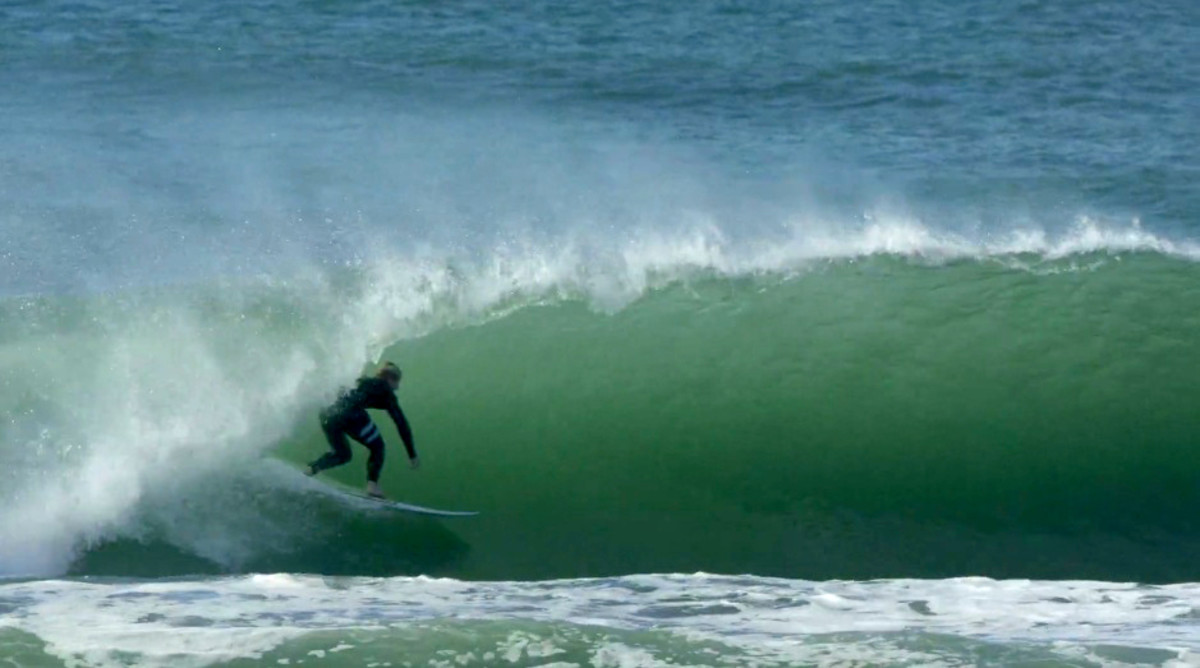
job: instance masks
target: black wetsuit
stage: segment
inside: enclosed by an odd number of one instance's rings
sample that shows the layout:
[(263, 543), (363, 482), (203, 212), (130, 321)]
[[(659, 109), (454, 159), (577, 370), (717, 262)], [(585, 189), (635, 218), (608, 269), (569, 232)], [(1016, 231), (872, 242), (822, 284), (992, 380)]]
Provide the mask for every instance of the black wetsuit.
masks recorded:
[(370, 454), (367, 464), (367, 477), (369, 481), (378, 481), (384, 458), (384, 442), (377, 428), (367, 414), (366, 409), (386, 410), (394, 422), (411, 460), (417, 456), (411, 430), (395, 394), (387, 380), (380, 378), (361, 378), (354, 389), (343, 390), (336, 402), (320, 413), (321, 424), (332, 450), (310, 464), (314, 473), (344, 464), (351, 460), (351, 451), (346, 439), (347, 436), (368, 447)]

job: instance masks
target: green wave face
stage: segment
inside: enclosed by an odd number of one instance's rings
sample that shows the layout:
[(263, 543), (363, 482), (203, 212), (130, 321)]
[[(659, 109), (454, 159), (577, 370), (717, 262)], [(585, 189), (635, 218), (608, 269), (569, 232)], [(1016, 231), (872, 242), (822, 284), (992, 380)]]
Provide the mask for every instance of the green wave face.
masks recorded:
[[(531, 307), (486, 324), (443, 331), (392, 346), (385, 355), (406, 369), (400, 398), (414, 425), (425, 467), (413, 475), (394, 446), (383, 484), (398, 497), (438, 506), (480, 509), (483, 517), (451, 527), (471, 550), (449, 570), (458, 575), (485, 578), (539, 578), (641, 572), (744, 572), (816, 579), (964, 575), (1160, 580), (1200, 578), (1194, 556), (1200, 544), (1194, 510), (1200, 500), (1197, 417), (1200, 298), (1195, 265), (1149, 254), (1121, 259), (1081, 258), (1028, 271), (988, 261), (926, 267), (888, 258), (834, 265), (788, 280), (700, 280), (656, 292), (618, 313), (604, 315), (572, 301)], [(313, 418), (282, 448), (283, 456), (299, 460), (322, 450)], [(344, 482), (361, 482), (364, 449), (354, 463), (334, 473)]]
[[(521, 579), (706, 571), (819, 579), (966, 575), (1151, 581), (1198, 580), (1200, 461), (1196, 458), (1200, 299), (1196, 264), (1156, 253), (1104, 254), (1052, 260), (1014, 256), (933, 264), (893, 257), (820, 263), (790, 277), (694, 275), (676, 280), (613, 312), (567, 297), (516, 298), (493, 317), (459, 316), (434, 302), (418, 336), (376, 349), (406, 370), (399, 397), (414, 427), (424, 467), (412, 472), (387, 417), (376, 415), (390, 447), (382, 484), (395, 498), (437, 508), (481, 510), (481, 517), (443, 522), (353, 510), (296, 482), (301, 477), (272, 458), (304, 463), (325, 450), (315, 413), (359, 368), (362, 346), (392, 326), (361, 303), (332, 318), (347, 291), (237, 293), (117, 301), (43, 300), (30, 316), (5, 320), (3, 348), (11, 373), (0, 387), (6, 408), (0, 425), (1, 571), (151, 576), (204, 572), (275, 571), (378, 575), (428, 573), (470, 578)], [(325, 474), (350, 485), (363, 484), (366, 451), (355, 444), (353, 463)]]

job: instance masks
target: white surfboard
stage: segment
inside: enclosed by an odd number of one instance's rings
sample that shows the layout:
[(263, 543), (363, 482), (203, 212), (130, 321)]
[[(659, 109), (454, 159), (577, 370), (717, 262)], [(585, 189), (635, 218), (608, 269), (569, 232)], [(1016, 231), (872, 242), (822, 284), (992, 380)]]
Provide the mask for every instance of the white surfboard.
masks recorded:
[(388, 499), (382, 499), (370, 496), (366, 494), (348, 490), (336, 486), (337, 492), (386, 508), (394, 510), (419, 514), (446, 517), (465, 517), (479, 515), (478, 511), (455, 511), (430, 508)]
[(333, 493), (343, 497), (353, 499), (355, 503), (363, 507), (374, 507), (423, 515), (443, 517), (466, 517), (479, 515), (479, 511), (460, 511), (431, 508), (392, 500), (373, 497), (333, 480), (326, 478), (308, 476), (292, 462), (286, 462), (287, 467), (304, 477), (306, 481), (328, 493)]

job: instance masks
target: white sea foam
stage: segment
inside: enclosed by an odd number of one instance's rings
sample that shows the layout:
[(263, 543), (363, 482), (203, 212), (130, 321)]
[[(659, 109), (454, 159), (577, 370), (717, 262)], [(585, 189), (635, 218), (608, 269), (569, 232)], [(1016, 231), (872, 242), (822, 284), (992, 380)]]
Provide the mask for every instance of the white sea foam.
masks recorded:
[[(843, 662), (889, 663), (911, 661), (936, 665), (973, 665), (982, 651), (1024, 653), (1029, 658), (1113, 663), (1114, 652), (1141, 664), (1200, 665), (1200, 585), (1155, 586), (1096, 582), (997, 581), (981, 578), (855, 582), (812, 582), (743, 576), (685, 575), (642, 575), (608, 579), (537, 582), (468, 582), (431, 578), (339, 579), (277, 574), (215, 580), (103, 584), (61, 580), (0, 585), (0, 600), (12, 609), (0, 623), (38, 636), (54, 656), (98, 666), (121, 665), (131, 655), (138, 665), (202, 666), (241, 657), (260, 658), (272, 650), (290, 664), (319, 654), (353, 656), (363, 631), (403, 633), (404, 640), (391, 656), (420, 661), (423, 651), (456, 665), (535, 664), (576, 665), (581, 650), (595, 666), (691, 665), (784, 665)], [(462, 629), (455, 635), (438, 635), (440, 629), (482, 621), (498, 623), (496, 638)], [(320, 631), (329, 632), (318, 645), (285, 645)], [(435, 646), (424, 648), (422, 634)]]

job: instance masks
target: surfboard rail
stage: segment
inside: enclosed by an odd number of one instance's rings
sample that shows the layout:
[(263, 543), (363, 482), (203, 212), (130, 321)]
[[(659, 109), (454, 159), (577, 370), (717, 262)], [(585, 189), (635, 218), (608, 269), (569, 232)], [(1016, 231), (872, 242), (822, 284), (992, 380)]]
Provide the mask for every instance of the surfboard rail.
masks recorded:
[(343, 489), (330, 485), (336, 489), (339, 493), (377, 504), (384, 507), (399, 511), (442, 517), (462, 517), (477, 516), (479, 511), (463, 511), (436, 509), (384, 498), (382, 499), (365, 494)]
[(313, 486), (321, 488), (324, 492), (334, 494), (385, 509), (437, 517), (468, 517), (480, 515), (479, 511), (449, 510), (427, 507), (386, 498), (382, 499), (370, 496), (363, 492), (358, 491), (332, 479), (307, 476), (299, 466), (291, 462), (280, 462), (297, 475), (302, 477)]

